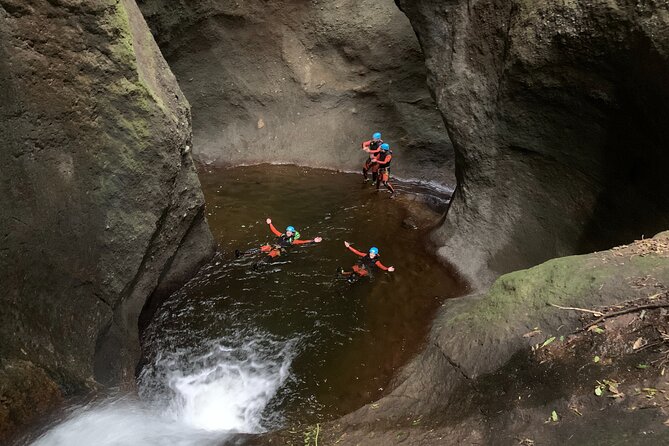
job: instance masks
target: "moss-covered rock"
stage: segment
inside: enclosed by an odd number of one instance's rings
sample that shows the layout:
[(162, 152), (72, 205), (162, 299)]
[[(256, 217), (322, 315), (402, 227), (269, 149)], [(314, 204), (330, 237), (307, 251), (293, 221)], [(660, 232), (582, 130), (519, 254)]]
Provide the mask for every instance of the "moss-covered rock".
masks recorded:
[(213, 252), (213, 242), (203, 215), (204, 202), (189, 149), (192, 138), (189, 106), (151, 36), (134, 0), (64, 0), (45, 2), (0, 0), (0, 171), (0, 283), (4, 284), (0, 301), (0, 359), (7, 361), (28, 360), (69, 394), (97, 382), (113, 384), (132, 383), (139, 350), (138, 323), (140, 313), (149, 299), (156, 300), (182, 282)]

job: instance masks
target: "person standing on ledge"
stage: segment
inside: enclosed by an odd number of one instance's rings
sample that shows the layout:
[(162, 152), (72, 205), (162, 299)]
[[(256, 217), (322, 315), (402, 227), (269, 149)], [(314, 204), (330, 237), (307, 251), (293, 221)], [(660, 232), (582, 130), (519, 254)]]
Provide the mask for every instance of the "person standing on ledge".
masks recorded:
[(391, 193), (391, 198), (395, 196), (395, 191), (389, 180), (390, 165), (392, 160), (392, 152), (388, 144), (385, 143), (380, 146), (381, 150), (374, 160), (373, 163), (378, 166), (378, 173), (376, 185), (378, 191), (382, 182)]
[(273, 234), (278, 236), (273, 244), (268, 244), (264, 245), (259, 248), (252, 249), (245, 252), (235, 251), (235, 255), (238, 259), (241, 255), (254, 254), (260, 252), (267, 253), (267, 255), (271, 260), (286, 252), (286, 248), (292, 245), (300, 245), (314, 243), (320, 243), (323, 239), (320, 237), (316, 237), (312, 240), (300, 240), (300, 235), (293, 226), (287, 226), (285, 234), (278, 231), (272, 223), (271, 219), (267, 218), (266, 222), (269, 226)]
[(349, 278), (349, 281), (353, 281), (361, 277), (370, 276), (375, 268), (394, 273), (395, 269), (393, 266), (387, 267), (382, 264), (379, 259), (380, 256), (378, 248), (374, 247), (370, 248), (368, 253), (366, 254), (352, 247), (349, 242), (345, 241), (344, 243), (345, 247), (355, 254), (359, 256), (360, 258), (356, 264), (352, 267), (352, 271), (345, 271), (341, 266), (338, 270), (338, 273)]
[(374, 158), (381, 152), (380, 146), (384, 143), (381, 137), (381, 133), (377, 132), (372, 135), (372, 139), (362, 143), (362, 150), (368, 153), (369, 155), (363, 166), (363, 182), (368, 182), (368, 171), (371, 170), (372, 176), (372, 185), (377, 179), (378, 166), (373, 163)]

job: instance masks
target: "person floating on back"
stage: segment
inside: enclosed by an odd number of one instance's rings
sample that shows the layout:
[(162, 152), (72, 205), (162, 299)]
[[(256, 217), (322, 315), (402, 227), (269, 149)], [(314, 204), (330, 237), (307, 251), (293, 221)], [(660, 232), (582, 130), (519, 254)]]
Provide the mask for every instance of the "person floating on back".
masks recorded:
[(286, 252), (287, 248), (292, 245), (298, 245), (314, 243), (318, 243), (322, 241), (322, 237), (317, 237), (312, 240), (301, 240), (300, 235), (293, 226), (287, 226), (285, 234), (278, 231), (272, 223), (271, 219), (267, 218), (266, 222), (269, 226), (271, 231), (277, 237), (274, 243), (264, 245), (259, 248), (252, 249), (244, 252), (238, 250), (234, 251), (237, 258), (243, 255), (254, 254), (259, 252), (266, 253), (269, 259), (273, 259)]
[(368, 182), (368, 172), (371, 171), (372, 175), (372, 183), (376, 182), (377, 178), (378, 165), (374, 164), (373, 161), (375, 158), (381, 151), (380, 147), (383, 143), (381, 137), (381, 133), (377, 132), (372, 135), (372, 139), (362, 143), (362, 150), (370, 155), (363, 165), (363, 182)]
[(375, 247), (370, 248), (367, 254), (364, 253), (352, 247), (349, 242), (345, 241), (344, 244), (349, 250), (360, 257), (357, 263), (352, 267), (352, 271), (344, 271), (344, 269), (340, 267), (337, 272), (348, 278), (350, 282), (362, 277), (370, 276), (375, 269), (378, 268), (385, 271), (392, 272), (396, 270), (393, 266), (387, 267), (382, 264), (379, 259), (379, 250)]
[(395, 195), (395, 191), (389, 180), (390, 166), (392, 158), (392, 152), (388, 144), (385, 143), (380, 146), (381, 150), (379, 154), (375, 158), (373, 162), (378, 168), (378, 174), (376, 184), (377, 191), (379, 188), (382, 182), (391, 193), (391, 198)]

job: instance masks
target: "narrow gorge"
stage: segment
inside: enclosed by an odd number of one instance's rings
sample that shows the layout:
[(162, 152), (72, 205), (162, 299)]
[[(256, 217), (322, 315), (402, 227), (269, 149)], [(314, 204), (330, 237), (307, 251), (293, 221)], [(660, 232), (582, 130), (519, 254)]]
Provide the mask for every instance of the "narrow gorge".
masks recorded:
[[(669, 441), (666, 406), (669, 322), (669, 189), (662, 174), (669, 157), (669, 5), (666, 1), (332, 0), (0, 0), (0, 134), (5, 142), (0, 157), (0, 284), (0, 440), (16, 444), (169, 444), (178, 445), (267, 444), (491, 444), (662, 444)], [(234, 256), (235, 249), (252, 250), (270, 235), (264, 222), (268, 216), (322, 241), (267, 266)], [(361, 183), (362, 143), (378, 130), (393, 149), (392, 179), (400, 192), (394, 200)], [(351, 263), (342, 242), (381, 247), (383, 262), (398, 269), (352, 285), (336, 280), (334, 268)]]

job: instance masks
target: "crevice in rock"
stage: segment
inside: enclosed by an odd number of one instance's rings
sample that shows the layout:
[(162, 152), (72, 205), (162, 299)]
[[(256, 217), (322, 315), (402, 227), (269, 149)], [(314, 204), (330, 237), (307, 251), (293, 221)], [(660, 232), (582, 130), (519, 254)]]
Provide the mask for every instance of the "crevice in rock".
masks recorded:
[(433, 347), (437, 349), (447, 362), (463, 377), (469, 386), (478, 391), (475, 384), (475, 380), (467, 375), (464, 371), (462, 367), (441, 349), (439, 345), (435, 342), (433, 342)]
[(504, 34), (503, 48), (500, 63), (497, 85), (497, 93), (495, 103), (498, 105), (503, 92), (502, 87), (505, 80), (507, 59), (509, 50), (511, 45), (511, 35), (512, 25), (516, 12), (518, 9), (517, 5), (511, 3), (508, 7), (509, 9), (506, 21), (506, 30)]
[[(205, 221), (204, 211), (206, 206), (200, 205), (191, 221), (189, 227), (184, 233), (179, 242), (177, 247), (167, 262), (165, 262), (158, 279), (156, 287), (152, 293), (147, 299), (140, 313), (138, 321), (138, 327), (140, 339), (144, 330), (152, 320), (155, 313), (165, 298), (178, 289), (183, 284), (181, 280), (174, 284), (165, 284), (168, 275), (171, 271), (176, 258), (181, 252), (185, 243), (201, 223)], [(186, 277), (194, 274), (209, 258), (204, 257), (201, 261), (193, 265), (192, 271), (185, 274)]]

